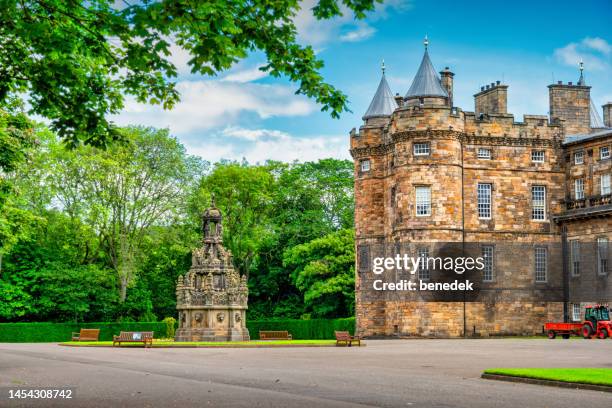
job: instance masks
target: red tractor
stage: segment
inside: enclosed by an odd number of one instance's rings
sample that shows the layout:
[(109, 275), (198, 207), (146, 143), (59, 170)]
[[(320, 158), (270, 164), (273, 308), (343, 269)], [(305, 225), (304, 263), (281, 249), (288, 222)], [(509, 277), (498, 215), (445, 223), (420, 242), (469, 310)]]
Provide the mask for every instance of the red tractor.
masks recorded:
[(568, 339), (572, 335), (582, 335), (585, 339), (589, 339), (595, 336), (601, 339), (605, 339), (612, 334), (612, 323), (609, 316), (609, 310), (607, 306), (600, 305), (586, 306), (584, 320), (582, 323), (573, 323), (551, 322), (545, 323), (545, 329), (550, 339), (554, 339), (557, 334), (561, 335), (564, 339)]
[(585, 317), (582, 328), (582, 334), (585, 339), (589, 339), (595, 336), (601, 339), (605, 339), (612, 334), (612, 322), (610, 318), (608, 306), (598, 305), (596, 306), (588, 306), (585, 310)]

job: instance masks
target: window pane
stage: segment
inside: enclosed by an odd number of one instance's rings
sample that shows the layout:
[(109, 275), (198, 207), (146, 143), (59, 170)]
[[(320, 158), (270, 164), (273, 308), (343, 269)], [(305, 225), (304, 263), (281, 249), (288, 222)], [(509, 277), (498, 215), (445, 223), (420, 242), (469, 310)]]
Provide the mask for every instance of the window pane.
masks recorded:
[(570, 246), (571, 244), (570, 253), (570, 268), (572, 276), (578, 276), (580, 273), (580, 245), (579, 241), (571, 241)]
[(478, 151), (478, 158), (483, 159), (491, 159), (492, 156), (491, 151), (490, 149), (484, 148), (479, 148)]
[(429, 143), (415, 143), (414, 146), (414, 155), (429, 155), (430, 153), (430, 147)]
[(546, 186), (532, 186), (532, 220), (545, 220), (546, 214), (545, 215), (546, 199)]
[(533, 150), (532, 153), (532, 161), (535, 162), (541, 163), (544, 162), (545, 156), (545, 152), (541, 150)]
[(535, 248), (535, 278), (536, 282), (546, 282), (547, 278), (547, 252), (546, 248)]
[(583, 164), (584, 158), (584, 154), (581, 150), (581, 152), (578, 152), (574, 153), (574, 163), (577, 164)]
[(428, 268), (427, 261), (428, 256), (429, 258), (429, 250), (426, 248), (422, 248), (418, 250), (419, 261), (418, 278), (424, 280), (426, 280), (430, 279), (430, 272)]
[(583, 199), (584, 197), (584, 179), (576, 179), (575, 182), (575, 198), (578, 199)]
[(483, 184), (479, 183), (477, 186), (477, 198), (478, 216), (479, 218), (490, 219), (491, 217), (491, 196), (492, 184)]
[(482, 246), (482, 256), (484, 260), (483, 279), (485, 281), (493, 281), (494, 277), (493, 264), (493, 259), (494, 247), (490, 245)]
[(581, 310), (580, 304), (573, 304), (572, 307), (572, 320), (575, 321), (582, 321)]
[(610, 148), (608, 147), (601, 147), (600, 150), (600, 159), (604, 160), (610, 158)]
[(361, 163), (361, 171), (364, 172), (369, 171), (370, 169), (370, 160), (362, 160)]
[(601, 195), (606, 195), (611, 193), (611, 178), (610, 174), (604, 174), (606, 175), (602, 175), (600, 180), (601, 182)]
[(608, 270), (608, 250), (609, 252), (608, 243), (608, 239), (604, 237), (605, 238), (598, 238), (597, 243), (598, 267), (598, 273), (602, 275), (607, 274)]
[(416, 216), (427, 216), (431, 214), (431, 194), (430, 187), (416, 187)]

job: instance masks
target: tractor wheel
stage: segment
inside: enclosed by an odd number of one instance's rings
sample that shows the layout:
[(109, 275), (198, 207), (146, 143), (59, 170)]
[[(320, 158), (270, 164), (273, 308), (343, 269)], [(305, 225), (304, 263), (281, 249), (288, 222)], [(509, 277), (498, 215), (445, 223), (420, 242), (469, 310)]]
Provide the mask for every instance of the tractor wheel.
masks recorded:
[(606, 339), (608, 337), (608, 333), (607, 329), (601, 329), (600, 333), (599, 334), (599, 338), (602, 339)]
[(553, 330), (549, 330), (547, 334), (549, 339), (555, 339), (556, 337), (556, 332)]
[(590, 324), (586, 323), (583, 326), (582, 330), (582, 334), (584, 339), (590, 339), (593, 334), (593, 329)]
[(562, 338), (564, 339), (568, 339), (570, 338), (570, 334), (562, 334)]

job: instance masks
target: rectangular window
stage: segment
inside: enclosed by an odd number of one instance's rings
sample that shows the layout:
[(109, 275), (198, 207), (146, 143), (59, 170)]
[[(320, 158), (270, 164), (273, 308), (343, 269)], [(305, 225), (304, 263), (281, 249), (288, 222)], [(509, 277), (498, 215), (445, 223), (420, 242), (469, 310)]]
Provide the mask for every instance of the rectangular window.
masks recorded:
[(602, 237), (597, 239), (597, 247), (598, 269), (598, 274), (603, 275), (607, 274), (608, 270), (608, 238)]
[(584, 179), (576, 179), (575, 182), (575, 199), (579, 200), (580, 199), (584, 199)]
[(478, 158), (481, 159), (491, 159), (492, 155), (491, 149), (485, 148), (479, 148), (478, 151)]
[(546, 186), (532, 186), (532, 220), (541, 221), (546, 219)]
[(584, 153), (583, 151), (579, 151), (574, 153), (574, 164), (578, 165), (584, 163)]
[(493, 261), (494, 247), (491, 245), (482, 246), (482, 256), (484, 265), (483, 272), (483, 281), (490, 282), (494, 280), (494, 265)]
[(578, 240), (570, 241), (570, 268), (572, 276), (580, 276), (580, 244)]
[(423, 143), (414, 143), (413, 150), (413, 154), (416, 156), (426, 156), (430, 154), (430, 147), (429, 143), (421, 142)]
[(582, 319), (581, 312), (581, 308), (580, 304), (572, 304), (572, 320), (575, 321), (581, 321)]
[(491, 195), (492, 188), (491, 184), (482, 183), (478, 183), (477, 188), (477, 197), (478, 217), (481, 219), (491, 219), (491, 213), (492, 193)]
[(543, 247), (535, 247), (535, 282), (547, 282), (547, 249)]
[(416, 216), (431, 216), (431, 188), (424, 186), (416, 187)]
[(430, 280), (430, 272), (427, 263), (427, 259), (429, 256), (429, 250), (426, 248), (420, 248), (418, 251), (419, 262), (418, 275), (418, 279), (425, 280)]
[(368, 172), (370, 169), (370, 160), (368, 159), (364, 159), (366, 160), (362, 160), (360, 163), (361, 172)]
[(531, 158), (532, 162), (537, 163), (543, 163), (545, 160), (545, 152), (542, 150), (532, 150), (531, 154)]
[(606, 147), (600, 147), (600, 159), (603, 160), (609, 159), (611, 157), (610, 154), (610, 150), (609, 146), (604, 146)]
[(605, 174), (600, 176), (600, 191), (601, 195), (606, 195), (611, 194), (611, 178), (610, 174)]

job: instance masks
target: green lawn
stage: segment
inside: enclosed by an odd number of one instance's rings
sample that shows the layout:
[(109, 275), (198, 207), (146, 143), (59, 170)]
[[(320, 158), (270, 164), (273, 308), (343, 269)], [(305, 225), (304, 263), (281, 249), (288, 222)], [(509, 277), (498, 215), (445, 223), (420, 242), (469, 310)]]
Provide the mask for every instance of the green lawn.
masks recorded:
[[(329, 346), (335, 346), (336, 340), (289, 340), (267, 341), (261, 341), (257, 340), (251, 341), (219, 342), (186, 342), (160, 341), (154, 340), (153, 347), (242, 347), (281, 347), (302, 346), (306, 347)], [(61, 345), (76, 346), (100, 346), (104, 347), (112, 346), (112, 341), (101, 341), (95, 342), (91, 341), (75, 342), (71, 341), (60, 343)], [(137, 347), (143, 347), (143, 343), (122, 343), (122, 346)]]
[(485, 370), (485, 374), (494, 374), (528, 378), (568, 382), (572, 382), (597, 385), (612, 386), (612, 369), (600, 368), (496, 368)]

